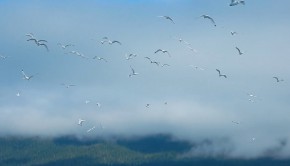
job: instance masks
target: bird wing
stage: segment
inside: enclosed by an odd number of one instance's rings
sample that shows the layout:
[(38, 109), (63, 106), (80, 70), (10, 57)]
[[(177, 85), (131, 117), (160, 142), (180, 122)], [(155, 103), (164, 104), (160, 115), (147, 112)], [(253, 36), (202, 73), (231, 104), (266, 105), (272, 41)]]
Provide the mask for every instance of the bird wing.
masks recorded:
[(241, 52), (239, 48), (238, 47), (234, 47), (238, 50), (239, 54), (241, 54)]
[(39, 42), (48, 42), (45, 40), (36, 40)]
[(214, 25), (215, 27), (216, 25), (216, 24), (214, 20), (214, 19), (207, 15), (202, 15), (203, 17), (210, 20)]
[(114, 43), (117, 43), (121, 45), (121, 42), (114, 40), (116, 41), (112, 41), (112, 45)]
[(175, 23), (171, 17), (167, 16), (166, 19), (169, 19), (174, 25)]
[(219, 69), (216, 69), (216, 70), (219, 74), (220, 76), (220, 72), (221, 73)]
[(32, 38), (27, 40), (28, 41), (32, 41), (33, 40), (38, 46), (38, 42), (35, 38)]
[(24, 71), (23, 69), (21, 72), (24, 77), (28, 77), (27, 76)]
[(38, 44), (41, 45), (45, 47), (48, 52), (49, 50), (46, 44), (42, 43)]
[(158, 53), (158, 52), (163, 50), (159, 49), (157, 50), (153, 53)]
[(274, 77), (272, 78), (276, 79), (277, 82), (279, 82), (279, 78), (278, 77)]

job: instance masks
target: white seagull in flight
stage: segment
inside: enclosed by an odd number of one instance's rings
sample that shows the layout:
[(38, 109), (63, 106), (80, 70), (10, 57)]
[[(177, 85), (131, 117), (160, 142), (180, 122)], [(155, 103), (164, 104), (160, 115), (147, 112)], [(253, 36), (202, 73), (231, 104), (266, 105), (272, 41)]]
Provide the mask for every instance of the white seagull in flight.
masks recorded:
[(134, 69), (130, 66), (132, 72), (133, 73), (129, 74), (129, 77), (140, 74), (138, 73), (136, 73)]
[(208, 19), (212, 22), (215, 27), (216, 25), (216, 24), (213, 18), (212, 18), (208, 15), (202, 15), (199, 17), (203, 17), (204, 19)]
[(230, 32), (232, 36), (239, 34), (235, 31), (232, 31)]
[(160, 18), (164, 18), (171, 21), (174, 25), (175, 23), (171, 17), (167, 16), (157, 16)]
[(154, 52), (155, 54), (159, 52), (166, 53), (170, 56), (171, 56), (169, 52), (167, 50), (159, 49)]
[(27, 80), (31, 80), (29, 79), (33, 78), (33, 75), (29, 75), (31, 76), (26, 75), (23, 69), (22, 68), (21, 72), (23, 76), (23, 79)]
[(231, 4), (230, 2), (229, 6), (235, 6), (239, 4), (241, 4), (245, 5), (245, 1), (243, 0), (231, 0)]
[(280, 82), (285, 80), (282, 79), (277, 78), (279, 77), (272, 77), (277, 81), (275, 82)]
[(87, 134), (88, 133), (95, 129), (95, 126), (93, 126), (93, 127), (87, 130)]
[(69, 44), (64, 45), (60, 43), (56, 44), (58, 45), (63, 49), (65, 49), (70, 46), (74, 46), (75, 45)]
[(137, 56), (137, 54), (134, 54), (130, 53), (132, 54), (127, 55), (129, 54), (125, 54), (126, 60), (128, 60), (132, 59), (132, 58)]
[(85, 122), (85, 120), (81, 119), (78, 120), (78, 125), (82, 126), (83, 122)]
[(66, 86), (64, 87), (69, 88), (73, 86), (75, 86), (77, 85), (69, 84), (62, 83), (61, 85)]
[(94, 57), (93, 58), (93, 59), (102, 60), (106, 62), (108, 61), (106, 59), (101, 57), (96, 56)]

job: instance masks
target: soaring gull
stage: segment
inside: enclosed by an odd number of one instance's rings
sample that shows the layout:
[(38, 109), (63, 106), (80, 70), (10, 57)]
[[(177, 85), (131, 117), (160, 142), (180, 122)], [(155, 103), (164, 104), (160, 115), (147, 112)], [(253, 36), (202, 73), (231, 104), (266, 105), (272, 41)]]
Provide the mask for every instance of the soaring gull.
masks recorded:
[(215, 70), (219, 73), (219, 77), (222, 77), (227, 78), (227, 76), (223, 74), (222, 75), (219, 69), (217, 69)]
[(170, 20), (174, 25), (175, 23), (171, 17), (167, 16), (158, 16), (159, 18), (163, 18), (169, 20)]
[(216, 25), (216, 24), (213, 18), (208, 15), (201, 15), (201, 17), (205, 18), (203, 19), (208, 19), (212, 22), (215, 27)]

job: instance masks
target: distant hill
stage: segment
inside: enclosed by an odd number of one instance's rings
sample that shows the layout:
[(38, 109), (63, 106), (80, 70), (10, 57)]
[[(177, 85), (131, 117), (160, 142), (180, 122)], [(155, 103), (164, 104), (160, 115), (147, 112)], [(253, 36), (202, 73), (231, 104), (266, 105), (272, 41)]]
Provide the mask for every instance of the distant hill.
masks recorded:
[(45, 139), (36, 137), (32, 138), (8, 137), (0, 138), (0, 166), (7, 166), (70, 166), (74, 165), (87, 166), (105, 166), (109, 165), (120, 166), (130, 165), (149, 166), (163, 165), (170, 166), (192, 165), (197, 166), (210, 166), (214, 165), (223, 166), (257, 166), (261, 165), (266, 166), (290, 166), (290, 160), (259, 159), (253, 160), (230, 160), (207, 158), (185, 158), (187, 159), (177, 157), (191, 148), (190, 143), (182, 141), (173, 141), (169, 135), (155, 135), (136, 139), (120, 139), (113, 142), (100, 139), (84, 141), (82, 141), (72, 136), (61, 137), (53, 139)]

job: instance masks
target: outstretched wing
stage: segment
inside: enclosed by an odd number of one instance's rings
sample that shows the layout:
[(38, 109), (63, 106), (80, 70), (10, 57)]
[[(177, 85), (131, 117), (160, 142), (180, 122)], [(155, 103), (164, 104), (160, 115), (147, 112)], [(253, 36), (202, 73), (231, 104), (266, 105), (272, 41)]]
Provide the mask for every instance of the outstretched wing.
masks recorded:
[(216, 69), (216, 70), (219, 74), (220, 76), (221, 74), (221, 73), (219, 69)]
[(112, 41), (112, 45), (114, 43), (117, 43), (121, 45), (121, 42), (114, 40), (116, 41)]
[(157, 50), (153, 53), (157, 53), (163, 50), (159, 49)]

